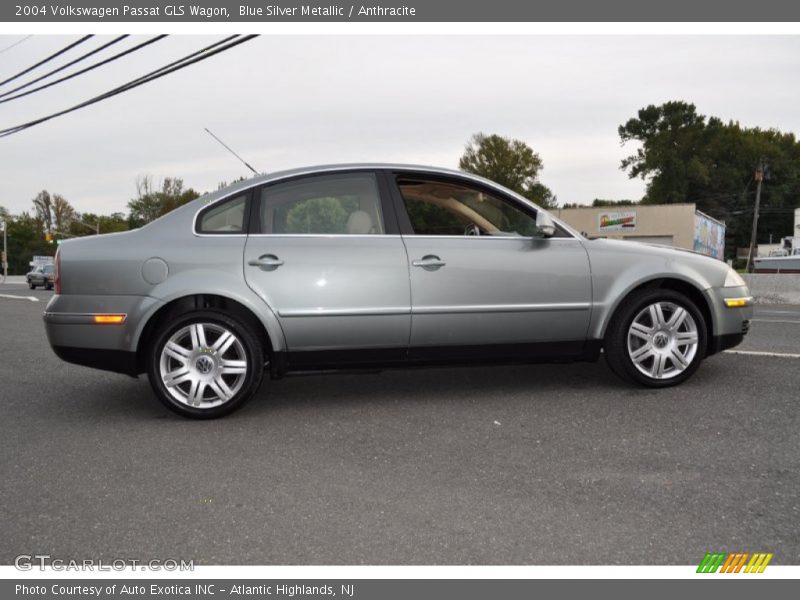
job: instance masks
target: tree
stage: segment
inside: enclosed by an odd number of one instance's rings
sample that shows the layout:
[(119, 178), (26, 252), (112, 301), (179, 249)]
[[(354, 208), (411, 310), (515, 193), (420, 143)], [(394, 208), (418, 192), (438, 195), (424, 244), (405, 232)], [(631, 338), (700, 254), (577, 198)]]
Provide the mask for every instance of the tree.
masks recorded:
[(139, 176), (136, 181), (137, 197), (129, 201), (128, 206), (130, 212), (128, 221), (130, 228), (140, 227), (186, 203), (200, 196), (193, 188), (183, 189), (183, 180), (179, 178), (172, 178), (168, 177), (162, 180), (160, 191), (154, 188), (151, 175)]
[[(326, 233), (337, 234), (346, 232), (346, 225), (349, 215), (358, 208), (357, 200), (352, 200), (327, 197), (309, 199), (295, 204), (288, 211), (285, 218), (287, 232), (296, 233)], [(342, 204), (348, 204), (347, 209)]]
[(96, 234), (98, 222), (100, 233), (109, 233), (129, 230), (127, 217), (124, 213), (116, 212), (109, 215), (100, 215), (92, 213), (80, 213), (71, 225), (68, 232), (74, 236), (79, 237)]
[(45, 241), (43, 234), (43, 223), (39, 218), (26, 212), (16, 216), (10, 217), (7, 221), (7, 230), (9, 274), (26, 274), (29, 269), (29, 263), (34, 255), (54, 255), (54, 246)]
[(52, 214), (52, 220), (57, 231), (66, 231), (70, 225), (77, 217), (77, 213), (68, 201), (62, 195), (54, 194), (51, 208)]
[(48, 231), (52, 229), (53, 222), (52, 217), (52, 202), (50, 194), (45, 190), (43, 190), (32, 200), (36, 216), (42, 224), (44, 229)]
[(695, 105), (680, 101), (671, 101), (658, 106), (651, 105), (638, 111), (637, 117), (629, 120), (617, 130), (623, 143), (639, 143), (636, 152), (623, 160), (620, 167), (632, 178), (639, 177), (648, 182), (643, 204), (689, 202), (695, 203), (700, 210), (727, 223), (726, 254), (732, 257), (736, 248), (747, 245), (751, 227), (755, 186), (754, 171), (760, 160), (765, 157), (769, 166), (769, 177), (762, 189), (762, 217), (759, 221), (759, 240), (766, 240), (771, 233), (776, 237), (790, 234), (792, 226), (792, 209), (800, 199), (800, 145), (793, 134), (771, 129), (747, 128), (734, 121), (724, 122), (718, 118), (698, 114)]
[(42, 190), (33, 200), (34, 210), (37, 218), (42, 222), (42, 228), (46, 231), (67, 231), (72, 221), (76, 219), (77, 213), (71, 205), (64, 197), (59, 194), (52, 195), (46, 190)]
[(523, 141), (502, 137), (498, 135), (487, 135), (477, 132), (469, 141), (459, 162), (459, 168), (464, 171), (478, 175), (494, 181), (547, 208), (556, 207), (556, 198), (549, 189), (538, 180), (538, 175), (543, 166), (543, 162), (537, 153)]
[(639, 203), (633, 200), (627, 199), (616, 200), (595, 198), (592, 203), (591, 207), (605, 207), (628, 206), (633, 206)]

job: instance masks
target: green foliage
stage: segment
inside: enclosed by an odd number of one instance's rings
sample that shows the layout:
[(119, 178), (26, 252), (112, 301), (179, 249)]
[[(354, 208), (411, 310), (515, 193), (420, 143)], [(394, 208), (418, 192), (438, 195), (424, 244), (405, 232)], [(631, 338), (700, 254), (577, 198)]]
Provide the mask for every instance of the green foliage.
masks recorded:
[(604, 207), (627, 206), (633, 206), (638, 204), (638, 202), (633, 200), (627, 199), (616, 200), (595, 198), (592, 203), (591, 207)]
[(183, 190), (183, 179), (166, 177), (162, 182), (160, 189), (156, 190), (153, 186), (152, 177), (144, 176), (137, 179), (137, 197), (128, 202), (129, 213), (128, 222), (129, 228), (135, 228), (140, 227), (197, 198), (200, 194), (191, 188)]
[(26, 274), (29, 270), (29, 262), (34, 255), (54, 255), (56, 247), (45, 241), (43, 231), (43, 222), (26, 211), (20, 215), (11, 217), (7, 221), (7, 234), (9, 274)]
[(114, 232), (125, 231), (129, 229), (127, 216), (123, 213), (119, 212), (115, 212), (110, 215), (99, 215), (92, 213), (83, 213), (77, 216), (76, 220), (71, 224), (68, 233), (76, 237), (91, 235), (95, 235), (97, 225), (99, 220), (99, 229), (101, 234)]
[(46, 190), (42, 190), (33, 200), (34, 210), (37, 218), (42, 222), (43, 228), (47, 231), (66, 231), (77, 217), (77, 213), (71, 205), (64, 197), (59, 194), (52, 195)]
[(287, 207), (282, 207), (276, 211), (273, 229), (274, 233), (316, 233), (337, 234), (346, 233), (346, 226), (349, 215), (358, 208), (358, 201), (354, 198), (342, 198), (324, 197), (322, 198), (314, 198), (292, 204)]
[(477, 132), (469, 141), (459, 162), (459, 168), (464, 171), (478, 175), (494, 181), (547, 208), (556, 207), (556, 198), (548, 188), (538, 181), (538, 174), (544, 164), (538, 154), (523, 141), (502, 137), (498, 135), (487, 135)]
[(224, 181), (218, 182), (217, 187), (218, 191), (229, 186), (242, 181), (246, 181), (248, 179), (244, 176), (240, 176), (230, 182)]
[(618, 132), (622, 143), (639, 143), (636, 152), (623, 160), (620, 167), (632, 178), (639, 177), (647, 182), (647, 191), (642, 200), (643, 204), (695, 202), (698, 209), (727, 223), (726, 252), (730, 257), (737, 247), (746, 246), (749, 242), (755, 191), (754, 171), (760, 160), (765, 157), (769, 166), (770, 178), (764, 181), (762, 192), (762, 217), (759, 222), (758, 239), (763, 242), (772, 234), (776, 237), (790, 235), (792, 227), (792, 208), (800, 203), (800, 145), (793, 134), (772, 129), (746, 128), (734, 121), (724, 122), (718, 118), (698, 114), (695, 105), (680, 101), (672, 101), (659, 106), (651, 105), (638, 111), (638, 115), (619, 127)]

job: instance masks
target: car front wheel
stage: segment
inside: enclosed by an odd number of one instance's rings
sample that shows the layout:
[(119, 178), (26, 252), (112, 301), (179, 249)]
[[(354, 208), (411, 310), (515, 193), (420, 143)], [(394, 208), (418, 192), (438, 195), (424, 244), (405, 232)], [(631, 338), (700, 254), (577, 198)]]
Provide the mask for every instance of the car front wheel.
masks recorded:
[(616, 374), (626, 379), (651, 387), (666, 387), (676, 385), (686, 380), (696, 371), (706, 352), (707, 339), (705, 318), (695, 304), (684, 295), (671, 290), (653, 289), (633, 292), (618, 310), (609, 326), (605, 341), (605, 352), (607, 363)]
[(224, 313), (213, 311), (194, 311), (169, 322), (152, 343), (148, 364), (148, 374), (151, 385), (161, 401), (171, 410), (183, 416), (202, 419), (219, 417), (230, 413), (243, 405), (257, 390), (262, 380), (264, 360), (261, 344), (242, 323)]

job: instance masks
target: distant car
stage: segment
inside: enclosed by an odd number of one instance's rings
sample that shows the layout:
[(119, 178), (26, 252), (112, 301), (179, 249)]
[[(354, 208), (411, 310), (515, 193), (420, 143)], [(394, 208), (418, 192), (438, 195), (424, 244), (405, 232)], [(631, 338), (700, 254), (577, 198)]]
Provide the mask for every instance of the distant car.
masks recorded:
[(308, 168), (260, 176), (204, 196), (135, 231), (65, 241), (56, 254), (56, 292), (44, 315), (48, 339), (57, 355), (70, 362), (136, 375), (147, 371), (154, 392), (169, 409), (192, 418), (218, 417), (239, 407), (259, 388), (264, 370), (277, 379), (288, 372), (361, 367), (373, 368), (454, 363), (531, 362), (546, 360), (597, 360), (602, 350), (612, 371), (629, 380), (658, 389), (688, 380), (705, 357), (742, 342), (752, 313), (752, 298), (742, 278), (721, 261), (687, 251), (622, 241), (587, 239), (528, 200), (488, 180), (455, 171), (427, 167), (367, 164)]
[(36, 267), (25, 276), (30, 289), (34, 289), (39, 286), (43, 287), (48, 290), (54, 289), (54, 264), (47, 264), (45, 265), (40, 265)]

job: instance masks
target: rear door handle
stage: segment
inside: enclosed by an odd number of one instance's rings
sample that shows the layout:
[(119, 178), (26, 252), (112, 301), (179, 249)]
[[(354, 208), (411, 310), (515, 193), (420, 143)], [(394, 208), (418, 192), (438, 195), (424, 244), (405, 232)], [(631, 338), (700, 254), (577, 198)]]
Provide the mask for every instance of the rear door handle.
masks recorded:
[(280, 259), (276, 256), (272, 254), (264, 254), (256, 259), (252, 259), (248, 261), (248, 265), (261, 268), (274, 269), (284, 264), (284, 261)]
[(421, 259), (412, 261), (412, 266), (419, 267), (432, 270), (437, 269), (446, 265), (446, 262), (442, 260), (437, 256), (433, 255), (425, 255)]

